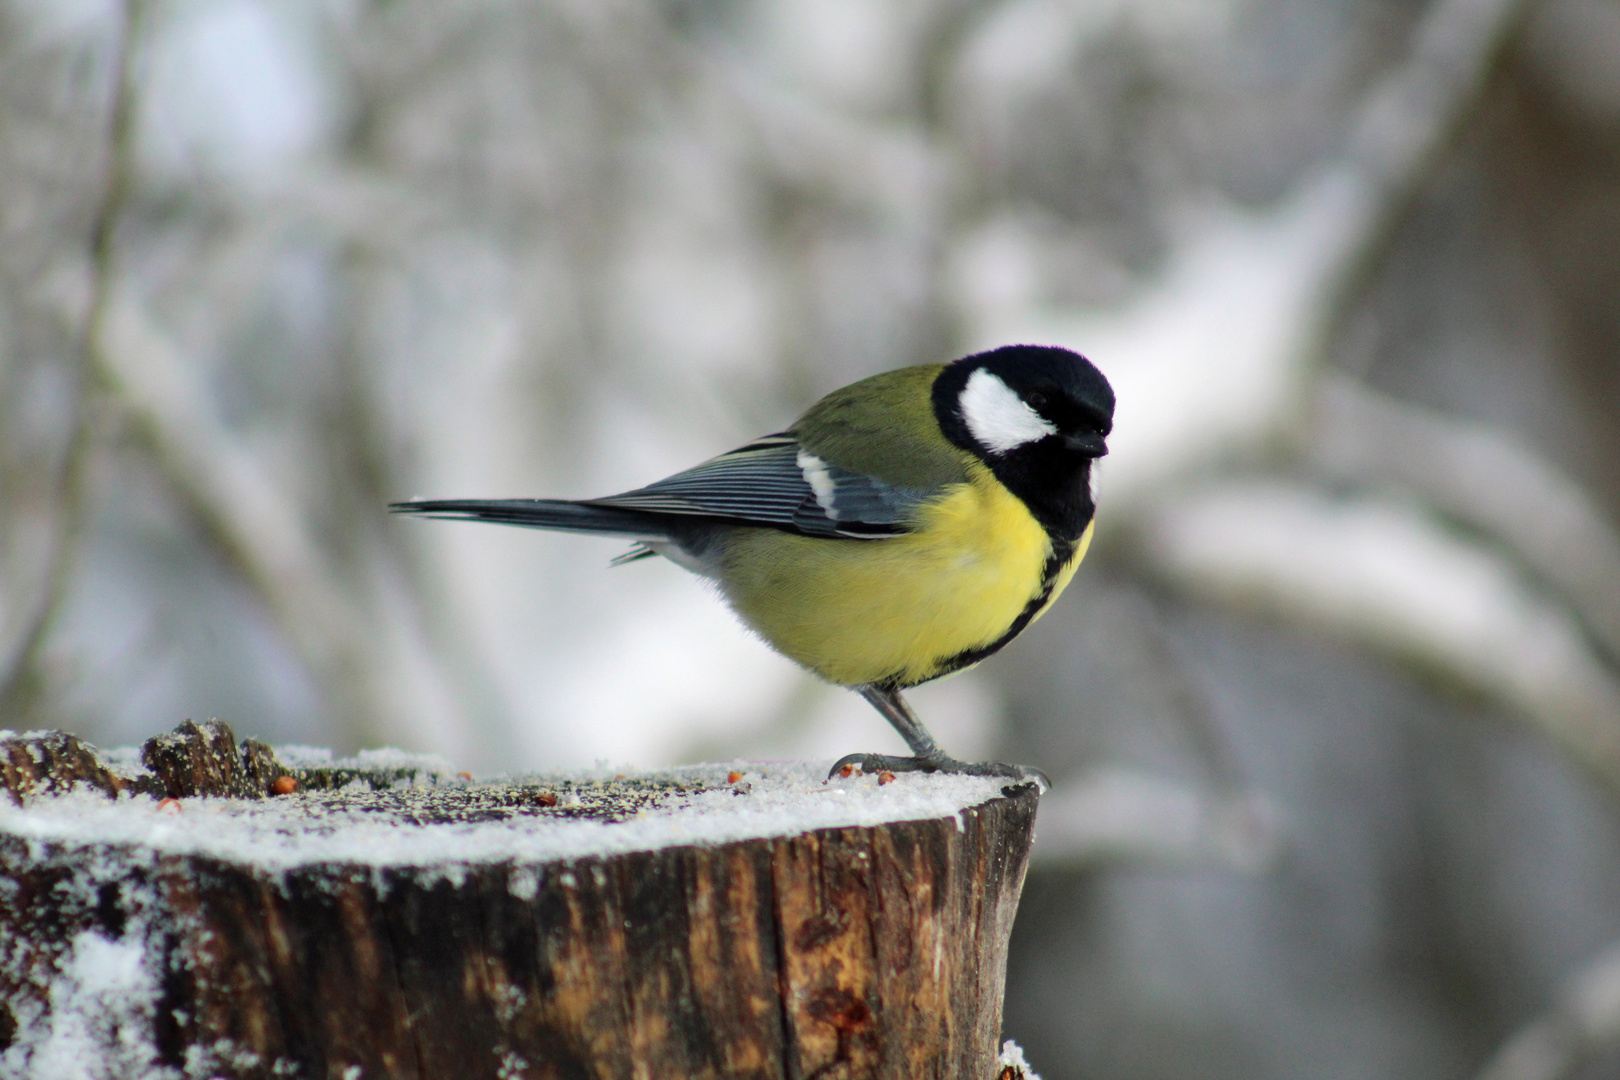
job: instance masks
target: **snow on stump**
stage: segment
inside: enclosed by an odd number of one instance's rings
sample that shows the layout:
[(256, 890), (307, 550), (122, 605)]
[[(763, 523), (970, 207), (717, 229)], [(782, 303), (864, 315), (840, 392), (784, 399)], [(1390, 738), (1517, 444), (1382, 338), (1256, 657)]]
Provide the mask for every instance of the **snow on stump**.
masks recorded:
[(995, 1077), (1007, 943), (1032, 838), (1036, 788), (983, 778), (857, 775), (823, 784), (823, 766), (795, 763), (700, 766), (642, 775), (586, 774), (473, 781), (432, 760), (383, 751), (339, 762), (312, 750), (237, 743), (226, 724), (185, 725), (141, 750), (101, 753), (65, 734), (0, 738), (0, 1043), (0, 1076), (434, 1078), (453, 1077)]

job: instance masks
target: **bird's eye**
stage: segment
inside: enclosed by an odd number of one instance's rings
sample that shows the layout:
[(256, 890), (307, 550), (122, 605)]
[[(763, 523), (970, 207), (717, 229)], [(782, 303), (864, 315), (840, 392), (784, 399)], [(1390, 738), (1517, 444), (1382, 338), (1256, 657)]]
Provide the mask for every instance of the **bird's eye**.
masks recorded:
[(1033, 391), (1026, 396), (1026, 400), (1029, 405), (1034, 408), (1039, 409), (1047, 404), (1047, 397), (1041, 391)]

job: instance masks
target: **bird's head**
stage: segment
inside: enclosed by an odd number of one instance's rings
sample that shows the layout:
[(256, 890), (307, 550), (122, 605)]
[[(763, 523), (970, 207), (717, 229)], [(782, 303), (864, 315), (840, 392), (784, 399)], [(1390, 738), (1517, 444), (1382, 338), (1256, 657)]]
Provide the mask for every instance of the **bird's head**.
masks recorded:
[(1061, 347), (1013, 345), (966, 357), (947, 366), (933, 386), (934, 407), (942, 428), (953, 443), (988, 460), (1032, 452), (1071, 454), (1089, 459), (1106, 455), (1114, 408), (1114, 394), (1106, 378), (1083, 356)]
[(1093, 508), (1090, 462), (1108, 453), (1106, 439), (1112, 428), (1115, 397), (1107, 379), (1082, 355), (1056, 346), (1012, 345), (962, 358), (946, 366), (932, 387), (933, 405), (942, 430), (951, 442), (980, 458), (998, 479), (1023, 500), (1050, 530), (1056, 525), (1067, 534), (1081, 518), (1088, 522)]

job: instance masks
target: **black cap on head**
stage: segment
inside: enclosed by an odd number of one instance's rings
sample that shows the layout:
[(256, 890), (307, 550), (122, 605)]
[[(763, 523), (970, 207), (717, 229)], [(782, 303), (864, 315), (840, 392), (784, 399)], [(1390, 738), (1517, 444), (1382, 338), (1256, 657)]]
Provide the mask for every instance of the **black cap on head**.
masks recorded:
[(984, 368), (999, 377), (1021, 395), (1055, 388), (1089, 415), (1090, 421), (1105, 435), (1111, 430), (1115, 399), (1111, 385), (1098, 369), (1079, 353), (1057, 346), (1009, 345), (967, 357), (958, 362), (966, 366)]
[[(932, 392), (936, 414), (948, 438), (959, 446), (979, 452), (1009, 449), (976, 435), (972, 408), (980, 397), (990, 406), (995, 406), (990, 392), (1012, 399), (994, 386), (1005, 386), (1014, 396), (1053, 428), (1052, 434), (1103, 437), (1111, 432), (1115, 401), (1113, 390), (1104, 375), (1082, 355), (1061, 347), (1018, 344), (967, 356), (948, 365), (934, 384)], [(994, 377), (995, 383), (979, 379), (979, 386), (969, 389), (980, 371)]]

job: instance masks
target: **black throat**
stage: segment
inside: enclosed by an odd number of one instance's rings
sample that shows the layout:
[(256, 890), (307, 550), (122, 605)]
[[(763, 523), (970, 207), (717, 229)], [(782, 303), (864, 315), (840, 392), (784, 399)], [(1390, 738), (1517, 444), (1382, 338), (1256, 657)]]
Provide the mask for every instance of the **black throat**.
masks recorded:
[(1095, 510), (1091, 489), (1092, 458), (1064, 447), (1060, 438), (1052, 437), (1004, 454), (980, 455), (994, 476), (1024, 503), (1057, 547), (1061, 545), (1072, 547), (1091, 523)]
[(1008, 490), (1020, 499), (1051, 539), (1055, 550), (1071, 550), (1092, 520), (1095, 510), (1091, 485), (1092, 456), (1068, 447), (1060, 436), (1050, 436), (1003, 453), (987, 453), (975, 442), (960, 411), (959, 396), (967, 376), (966, 365), (951, 365), (935, 381), (932, 392), (934, 410), (944, 435), (955, 445), (976, 455)]

